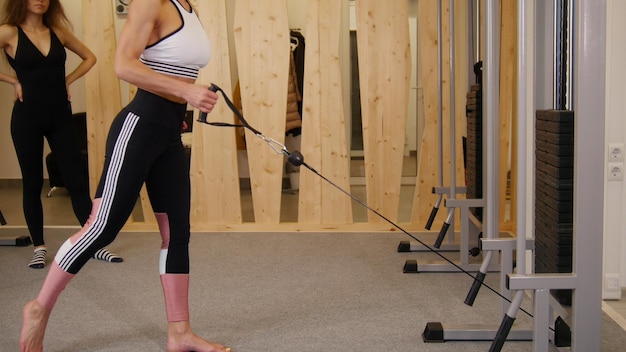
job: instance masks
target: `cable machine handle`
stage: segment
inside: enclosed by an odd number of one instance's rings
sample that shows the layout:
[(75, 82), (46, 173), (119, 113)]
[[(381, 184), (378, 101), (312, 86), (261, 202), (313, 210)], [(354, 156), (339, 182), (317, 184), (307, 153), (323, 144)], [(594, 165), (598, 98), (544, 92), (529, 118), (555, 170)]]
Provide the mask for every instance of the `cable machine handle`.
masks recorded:
[(427, 222), (425, 226), (425, 229), (430, 230), (433, 223), (436, 217), (439, 208), (435, 206), (431, 211), (430, 215)]
[[(200, 122), (206, 122), (207, 120), (207, 115), (209, 115), (205, 112), (200, 112), (199, 121)], [(212, 83), (209, 87), (208, 89), (213, 92), (217, 92), (218, 91), (218, 87), (214, 84)]]
[(443, 241), (448, 230), (450, 226), (450, 223), (446, 222), (445, 221), (440, 232), (435, 242), (434, 247), (436, 248), (440, 248)]

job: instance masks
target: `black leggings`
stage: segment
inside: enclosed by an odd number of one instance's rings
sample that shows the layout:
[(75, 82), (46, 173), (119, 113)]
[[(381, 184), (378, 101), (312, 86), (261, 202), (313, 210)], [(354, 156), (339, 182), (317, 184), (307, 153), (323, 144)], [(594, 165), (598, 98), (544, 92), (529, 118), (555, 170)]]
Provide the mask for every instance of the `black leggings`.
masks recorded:
[(57, 106), (34, 106), (23, 103), (18, 100), (13, 107), (11, 123), (11, 134), (22, 174), (23, 186), (23, 209), (27, 225), (33, 242), (35, 246), (44, 245), (43, 220), (43, 210), (41, 198), (41, 193), (43, 185), (43, 160), (44, 138), (46, 138), (52, 152), (55, 156), (63, 181), (70, 194), (73, 210), (80, 224), (83, 225), (88, 218), (92, 205), (88, 186), (86, 169), (73, 129), (71, 110), (69, 104)]
[(96, 194), (91, 216), (87, 224), (60, 249), (56, 259), (62, 269), (73, 274), (77, 273), (95, 252), (113, 241), (131, 214), (136, 203), (142, 186), (145, 182), (152, 207), (160, 222), (160, 228), (163, 238), (161, 265), (163, 273), (189, 273), (188, 245), (190, 234), (189, 216), (190, 206), (190, 186), (188, 165), (181, 139), (181, 127), (187, 104), (176, 104), (140, 89), (131, 103), (118, 114), (111, 126), (107, 140), (105, 160), (105, 164)]

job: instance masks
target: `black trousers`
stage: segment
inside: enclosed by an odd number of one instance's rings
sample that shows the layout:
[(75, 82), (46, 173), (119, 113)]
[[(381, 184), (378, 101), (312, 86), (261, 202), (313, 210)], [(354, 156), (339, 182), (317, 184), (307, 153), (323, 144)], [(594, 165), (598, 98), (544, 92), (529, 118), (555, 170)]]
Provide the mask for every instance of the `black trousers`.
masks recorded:
[(104, 169), (97, 189), (92, 213), (87, 223), (79, 233), (72, 238), (75, 240), (61, 248), (56, 259), (62, 269), (73, 274), (77, 273), (95, 252), (113, 241), (132, 213), (142, 187), (145, 182), (151, 204), (154, 212), (166, 220), (165, 226), (160, 228), (164, 241), (162, 251), (164, 269), (165, 273), (189, 273), (189, 252), (188, 248), (190, 233), (189, 215), (190, 209), (190, 188), (189, 171), (183, 145), (181, 139), (181, 127), (187, 104), (177, 104), (140, 89), (131, 103), (118, 114), (112, 123), (107, 140)]
[(11, 134), (22, 174), (23, 186), (23, 212), (34, 246), (44, 245), (43, 220), (43, 210), (41, 198), (41, 193), (43, 185), (43, 160), (44, 138), (48, 141), (51, 150), (57, 159), (58, 165), (62, 178), (71, 198), (73, 210), (80, 224), (84, 224), (88, 217), (92, 206), (87, 180), (86, 169), (73, 129), (71, 108), (69, 104), (49, 106), (43, 105), (32, 105), (18, 101), (13, 106), (11, 125)]

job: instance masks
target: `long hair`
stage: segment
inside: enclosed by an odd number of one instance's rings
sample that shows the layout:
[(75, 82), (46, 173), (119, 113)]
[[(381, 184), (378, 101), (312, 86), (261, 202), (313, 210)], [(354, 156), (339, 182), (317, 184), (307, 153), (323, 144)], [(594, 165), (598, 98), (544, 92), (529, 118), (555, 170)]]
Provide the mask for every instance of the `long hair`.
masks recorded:
[[(43, 16), (43, 24), (49, 28), (63, 28), (72, 29), (71, 23), (65, 14), (63, 7), (59, 0), (49, 0), (49, 8)], [(2, 19), (1, 23), (16, 26), (20, 25), (25, 20), (27, 12), (27, 0), (6, 0), (5, 7), (2, 15)]]

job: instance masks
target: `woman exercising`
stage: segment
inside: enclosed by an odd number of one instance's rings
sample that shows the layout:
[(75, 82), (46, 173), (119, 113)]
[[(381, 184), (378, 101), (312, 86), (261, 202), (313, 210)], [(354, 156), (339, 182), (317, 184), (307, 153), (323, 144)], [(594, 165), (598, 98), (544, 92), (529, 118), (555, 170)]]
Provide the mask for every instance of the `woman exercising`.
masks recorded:
[(79, 271), (95, 251), (112, 242), (130, 215), (144, 181), (161, 232), (162, 242), (159, 270), (164, 295), (168, 325), (167, 351), (224, 352), (230, 350), (221, 345), (205, 341), (192, 331), (189, 320), (188, 297), (189, 278), (190, 196), (189, 172), (180, 133), (187, 103), (204, 112), (211, 112), (218, 96), (205, 86), (195, 84), (199, 69), (207, 64), (210, 56), (210, 48), (206, 33), (188, 0), (132, 0), (119, 40), (115, 58), (115, 71), (120, 78), (139, 88), (134, 98), (116, 117), (111, 126), (106, 146), (105, 164), (90, 217), (85, 226), (66, 241), (58, 251), (38, 297), (24, 306), (22, 331), (20, 342), (22, 352), (42, 351), (44, 335), (48, 319), (55, 302), (66, 285)]

